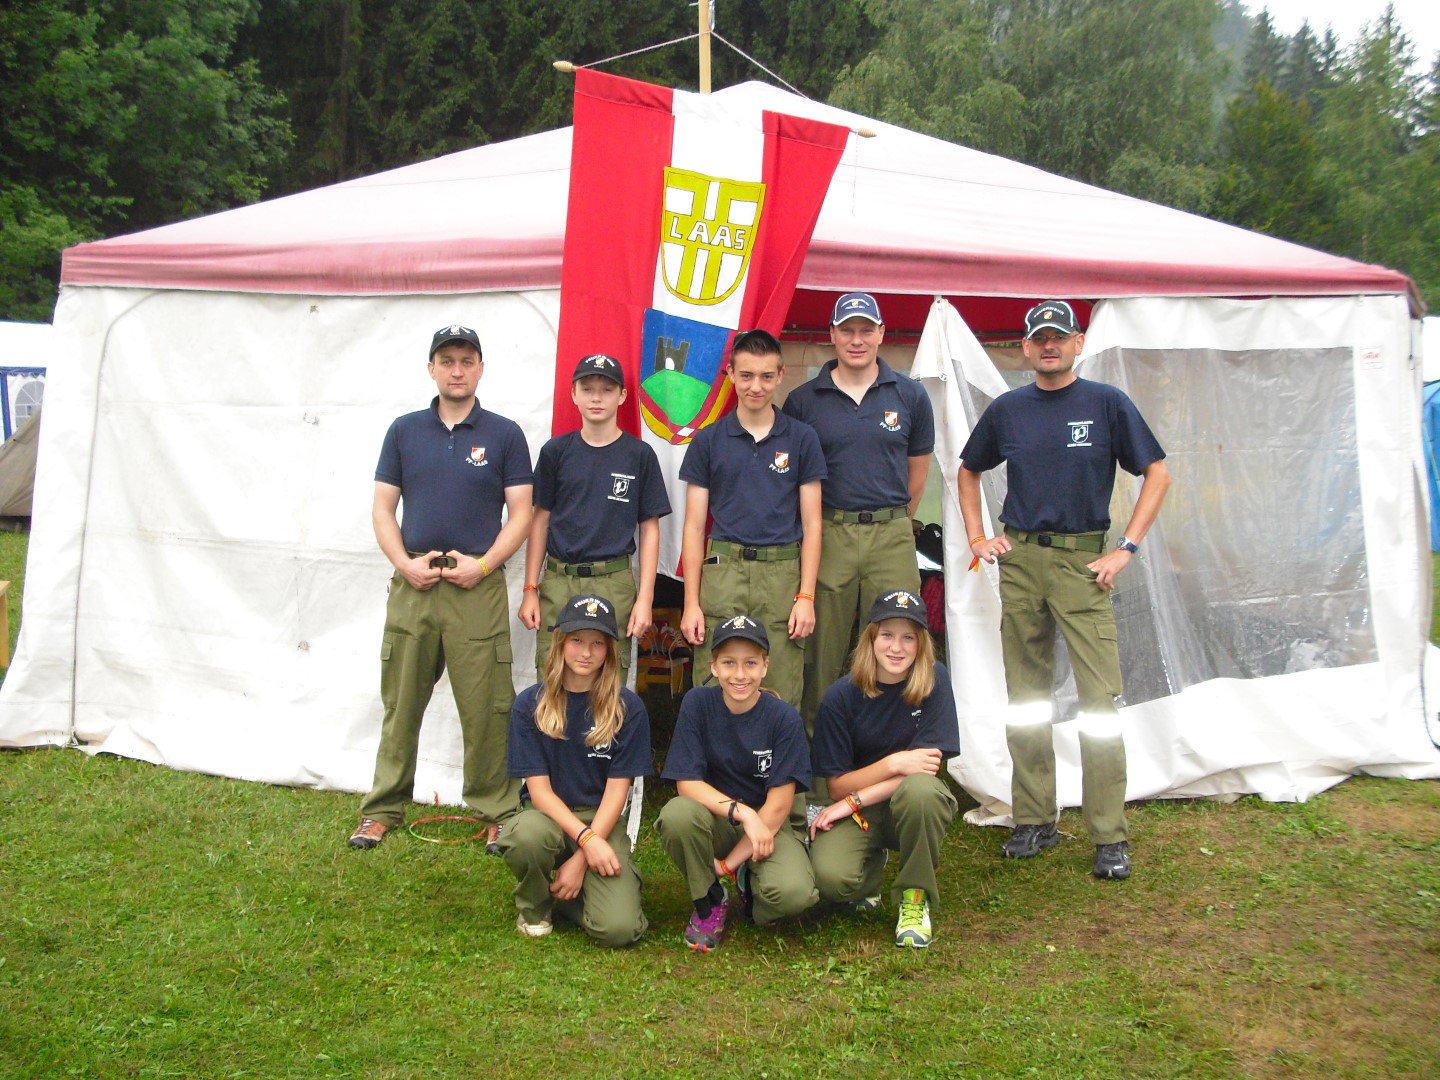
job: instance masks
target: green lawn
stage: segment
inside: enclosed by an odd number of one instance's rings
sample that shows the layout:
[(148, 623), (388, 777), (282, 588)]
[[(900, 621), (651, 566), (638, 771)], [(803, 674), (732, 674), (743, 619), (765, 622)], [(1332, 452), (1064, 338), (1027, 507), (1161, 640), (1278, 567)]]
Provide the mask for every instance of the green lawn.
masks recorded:
[(1440, 783), (1356, 778), (1304, 804), (1155, 802), (1132, 809), (1135, 875), (1128, 883), (1099, 883), (1088, 874), (1091, 851), (1075, 813), (1063, 815), (1061, 847), (1020, 865), (997, 857), (1004, 832), (955, 824), (944, 848), (936, 943), (925, 953), (894, 948), (891, 910), (869, 919), (822, 911), (770, 932), (740, 925), (716, 955), (691, 955), (678, 942), (687, 907), (683, 884), (658, 847), (652, 820), (668, 791), (653, 784), (638, 854), (651, 933), (633, 949), (606, 953), (570, 927), (537, 941), (516, 934), (507, 869), (476, 846), (426, 844), (401, 831), (371, 853), (346, 848), (356, 796), (234, 781), (69, 750), (0, 751), (0, 1077), (413, 1077), (608, 1076), (781, 1077), (1428, 1077), (1440, 1072), (1440, 1031), (1432, 1017), (1440, 981)]

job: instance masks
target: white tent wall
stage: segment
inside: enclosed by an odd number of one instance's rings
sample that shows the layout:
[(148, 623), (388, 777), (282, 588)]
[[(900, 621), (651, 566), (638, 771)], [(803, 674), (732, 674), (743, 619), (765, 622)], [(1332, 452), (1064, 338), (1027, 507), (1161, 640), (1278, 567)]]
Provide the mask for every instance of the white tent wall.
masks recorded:
[[(434, 394), (424, 351), (434, 326), (461, 319), (479, 327), (487, 361), (481, 402), (517, 420), (530, 437), (532, 457), (548, 432), (558, 298), (557, 291), (372, 299), (66, 287), (57, 310), (61, 348), (77, 359), (52, 381), (42, 442), (22, 630), (15, 663), (0, 695), (0, 744), (69, 743), (172, 766), (254, 780), (359, 790), (369, 787), (379, 723), (378, 651), (389, 568), (374, 542), (370, 524), (374, 464), (384, 432), (395, 415), (424, 406)], [(460, 743), (448, 682), (441, 682), (423, 736), (418, 790), (458, 802)], [(516, 625), (517, 670), (533, 666), (531, 636)], [(507, 568), (512, 596), (519, 596), (523, 563), (518, 557)]]

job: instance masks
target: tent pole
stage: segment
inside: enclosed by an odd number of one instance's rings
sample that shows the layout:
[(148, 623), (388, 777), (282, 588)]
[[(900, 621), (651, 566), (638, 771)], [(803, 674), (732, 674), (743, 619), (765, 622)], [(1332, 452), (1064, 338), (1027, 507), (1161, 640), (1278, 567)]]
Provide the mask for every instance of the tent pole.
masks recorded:
[(699, 93), (708, 96), (711, 92), (711, 46), (712, 14), (710, 0), (698, 0), (699, 22)]

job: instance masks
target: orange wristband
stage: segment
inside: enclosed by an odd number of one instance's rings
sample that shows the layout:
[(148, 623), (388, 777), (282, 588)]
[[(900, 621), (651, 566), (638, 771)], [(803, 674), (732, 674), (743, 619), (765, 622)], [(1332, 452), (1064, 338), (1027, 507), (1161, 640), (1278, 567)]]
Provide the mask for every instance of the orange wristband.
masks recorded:
[(795, 595), (793, 599), (797, 601), (802, 599), (814, 602), (815, 596), (812, 594), (801, 592)]
[(538, 584), (527, 584), (529, 583), (523, 585), (522, 592), (538, 592), (539, 587)]

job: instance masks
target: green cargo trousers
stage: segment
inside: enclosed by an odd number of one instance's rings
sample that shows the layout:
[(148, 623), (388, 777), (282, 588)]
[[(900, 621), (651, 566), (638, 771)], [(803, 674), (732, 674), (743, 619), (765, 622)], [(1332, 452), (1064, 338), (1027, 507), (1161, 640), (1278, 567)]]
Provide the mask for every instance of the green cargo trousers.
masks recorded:
[(805, 656), (804, 692), (801, 710), (809, 733), (813, 735), (814, 719), (825, 690), (848, 669), (852, 630), (858, 618), (862, 625), (876, 596), (885, 591), (902, 588), (919, 593), (920, 583), (911, 519), (904, 515), (883, 523), (848, 523), (825, 520), (822, 529), (822, 550), (816, 589), (816, 627)]
[[(1075, 676), (1081, 714), (1112, 720), (1121, 686), (1116, 626), (1110, 594), (1099, 588), (1087, 564), (1100, 557), (1095, 553), (1016, 542), (1011, 551), (1000, 556), (1001, 636), (1009, 702), (1013, 705), (1050, 701), (1054, 672), (1054, 637), (1057, 626), (1063, 634)], [(1123, 739), (1117, 734), (1095, 735), (1082, 730), (1080, 737), (1082, 772), (1082, 814), (1094, 844), (1121, 842), (1129, 837), (1124, 808), (1127, 774)], [(1057, 818), (1053, 733), (1050, 723), (1020, 724), (1007, 724), (1007, 743), (1013, 760), (1012, 808), (1015, 824), (1045, 824)]]
[(700, 601), (706, 624), (704, 643), (694, 647), (693, 673), (694, 685), (701, 685), (710, 677), (711, 643), (718, 623), (741, 612), (763, 625), (770, 643), (768, 672), (763, 684), (798, 709), (801, 701), (806, 642), (789, 640), (789, 618), (800, 583), (798, 557), (781, 560), (746, 560), (738, 553), (718, 553), (708, 544), (706, 561), (702, 566)]
[(958, 810), (957, 800), (941, 777), (916, 773), (904, 779), (888, 801), (865, 806), (862, 813), (870, 828), (866, 832), (851, 818), (843, 819), (827, 831), (817, 832), (810, 846), (810, 857), (820, 898), (828, 903), (849, 904), (880, 893), (886, 865), (886, 851), (893, 850), (899, 854), (899, 865), (890, 893), (893, 907), (898, 905), (903, 889), (923, 889), (932, 907), (938, 903), (937, 871), (941, 843)]
[(519, 781), (506, 776), (506, 754), (509, 713), (513, 700), (508, 595), (503, 574), (494, 572), (468, 591), (441, 579), (431, 590), (416, 591), (396, 572), (391, 581), (381, 653), (381, 696), (384, 714), (372, 788), (362, 804), (361, 814), (394, 828), (404, 824), (405, 805), (413, 799), (420, 727), (436, 682), (448, 667), (461, 729), (463, 745), (463, 802), (472, 812), (488, 823), (504, 820), (519, 809)]
[[(621, 874), (610, 878), (587, 869), (580, 897), (571, 901), (555, 901), (549, 891), (555, 868), (578, 851), (576, 843), (548, 815), (528, 807), (507, 822), (498, 840), (505, 862), (518, 881), (513, 893), (519, 914), (533, 926), (554, 914), (578, 925), (595, 941), (607, 947), (625, 947), (639, 940), (649, 926), (641, 907), (641, 876), (634, 865), (629, 838), (625, 831), (623, 816), (607, 838), (621, 865)], [(596, 807), (575, 807), (574, 814), (587, 824), (593, 821)]]
[[(665, 851), (684, 876), (692, 902), (705, 895), (716, 880), (713, 860), (726, 856), (743, 835), (743, 829), (717, 817), (697, 801), (678, 795), (665, 804), (655, 824)], [(779, 919), (801, 914), (819, 900), (810, 863), (803, 843), (792, 829), (783, 826), (776, 835), (774, 850), (770, 858), (750, 864), (750, 885), (754, 896), (753, 917), (756, 925), (764, 926)]]

